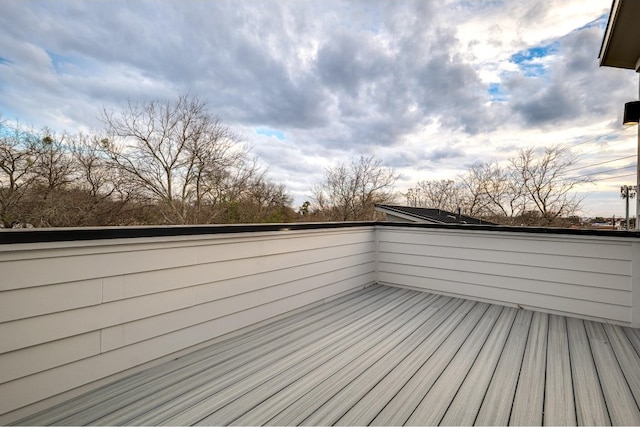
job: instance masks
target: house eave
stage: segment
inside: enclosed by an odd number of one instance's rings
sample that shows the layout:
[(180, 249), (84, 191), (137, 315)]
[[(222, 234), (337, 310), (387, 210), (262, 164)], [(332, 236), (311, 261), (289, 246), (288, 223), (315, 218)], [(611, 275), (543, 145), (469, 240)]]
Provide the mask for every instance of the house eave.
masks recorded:
[(605, 66), (618, 68), (638, 70), (640, 57), (640, 25), (637, 24), (640, 20), (640, 2), (633, 0), (614, 0), (612, 5), (599, 56), (600, 60), (600, 66)]

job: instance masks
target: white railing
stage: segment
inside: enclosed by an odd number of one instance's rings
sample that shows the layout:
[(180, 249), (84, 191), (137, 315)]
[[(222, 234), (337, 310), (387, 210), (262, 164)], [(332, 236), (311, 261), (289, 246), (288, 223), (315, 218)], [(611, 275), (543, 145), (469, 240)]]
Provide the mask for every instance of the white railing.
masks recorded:
[[(101, 385), (97, 381), (153, 361), (160, 362), (165, 357), (207, 342), (214, 338), (293, 310), (372, 284), (374, 280), (374, 230), (371, 226), (316, 230), (293, 230), (223, 234), (0, 245), (0, 415), (71, 390), (81, 392), (86, 384)], [(25, 411), (19, 411), (5, 419), (18, 419)], [(27, 412), (39, 409), (38, 404)]]
[(513, 306), (640, 327), (640, 237), (633, 234), (594, 235), (571, 232), (542, 233), (531, 230), (482, 227), (449, 227), (363, 223), (340, 226), (298, 225), (283, 229), (256, 226), (247, 231), (220, 226), (215, 233), (172, 233), (169, 227), (157, 236), (148, 230), (137, 237), (127, 237), (127, 233), (105, 230), (106, 237), (74, 240), (74, 230), (61, 239), (47, 237), (37, 242), (0, 244), (0, 397), (0, 424), (10, 422), (107, 382), (203, 346), (224, 335), (298, 309), (330, 299), (377, 282)]
[(629, 326), (640, 327), (640, 284), (638, 272), (640, 268), (640, 239), (625, 237), (619, 234), (607, 236), (555, 233), (497, 232), (485, 227), (478, 229), (419, 228), (402, 226), (386, 226), (379, 229), (378, 236), (377, 280), (381, 283), (535, 310), (614, 323)]

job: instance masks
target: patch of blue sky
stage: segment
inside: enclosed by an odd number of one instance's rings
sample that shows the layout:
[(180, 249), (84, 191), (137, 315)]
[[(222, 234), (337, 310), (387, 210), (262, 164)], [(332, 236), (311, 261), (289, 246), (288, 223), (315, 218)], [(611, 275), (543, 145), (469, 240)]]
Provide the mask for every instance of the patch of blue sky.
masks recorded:
[(519, 64), (548, 56), (555, 53), (557, 51), (559, 43), (558, 42), (554, 42), (547, 45), (531, 47), (531, 48), (518, 52), (512, 55), (510, 59), (513, 63)]
[(260, 135), (262, 135), (270, 137), (274, 137), (281, 141), (285, 139), (285, 136), (283, 131), (281, 131), (273, 129), (261, 127), (256, 129), (256, 133)]
[(81, 56), (71, 55), (62, 55), (49, 50), (45, 50), (50, 59), (55, 72), (59, 74), (70, 73), (76, 72), (78, 70), (84, 70), (86, 71), (91, 69), (91, 63), (85, 58)]
[(507, 100), (507, 95), (504, 91), (502, 87), (499, 83), (490, 83), (487, 91), (489, 95), (489, 99), (492, 101), (498, 102), (502, 102)]
[(51, 60), (53, 66), (56, 73), (60, 73), (61, 72), (61, 68), (65, 63), (69, 63), (70, 62), (69, 58), (51, 51), (47, 50), (45, 50), (47, 54)]
[(0, 65), (6, 64), (10, 64), (11, 62), (11, 61), (1, 56), (0, 57)]
[(544, 75), (546, 70), (543, 61), (545, 57), (555, 54), (557, 52), (559, 43), (557, 41), (546, 45), (537, 46), (517, 52), (510, 57), (511, 62), (515, 63), (524, 75), (528, 77), (539, 77)]

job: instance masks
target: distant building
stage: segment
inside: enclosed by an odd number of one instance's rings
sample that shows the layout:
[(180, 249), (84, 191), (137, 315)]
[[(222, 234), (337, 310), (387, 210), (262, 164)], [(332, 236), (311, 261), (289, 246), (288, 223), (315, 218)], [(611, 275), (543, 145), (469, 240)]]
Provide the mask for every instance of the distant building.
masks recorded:
[(376, 204), (376, 210), (386, 214), (386, 221), (410, 223), (410, 222), (440, 224), (454, 224), (497, 225), (493, 223), (468, 216), (439, 209), (435, 209), (416, 207), (377, 204)]

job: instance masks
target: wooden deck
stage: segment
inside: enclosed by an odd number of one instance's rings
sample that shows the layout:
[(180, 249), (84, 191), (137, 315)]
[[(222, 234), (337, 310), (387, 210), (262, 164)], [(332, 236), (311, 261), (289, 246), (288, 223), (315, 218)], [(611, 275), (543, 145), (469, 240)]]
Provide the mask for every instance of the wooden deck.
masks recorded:
[(640, 330), (382, 286), (375, 286), (282, 319), (111, 384), (23, 420), (16, 424), (101, 425), (184, 425), (188, 424), (287, 425), (472, 425), (542, 425), (640, 425)]

